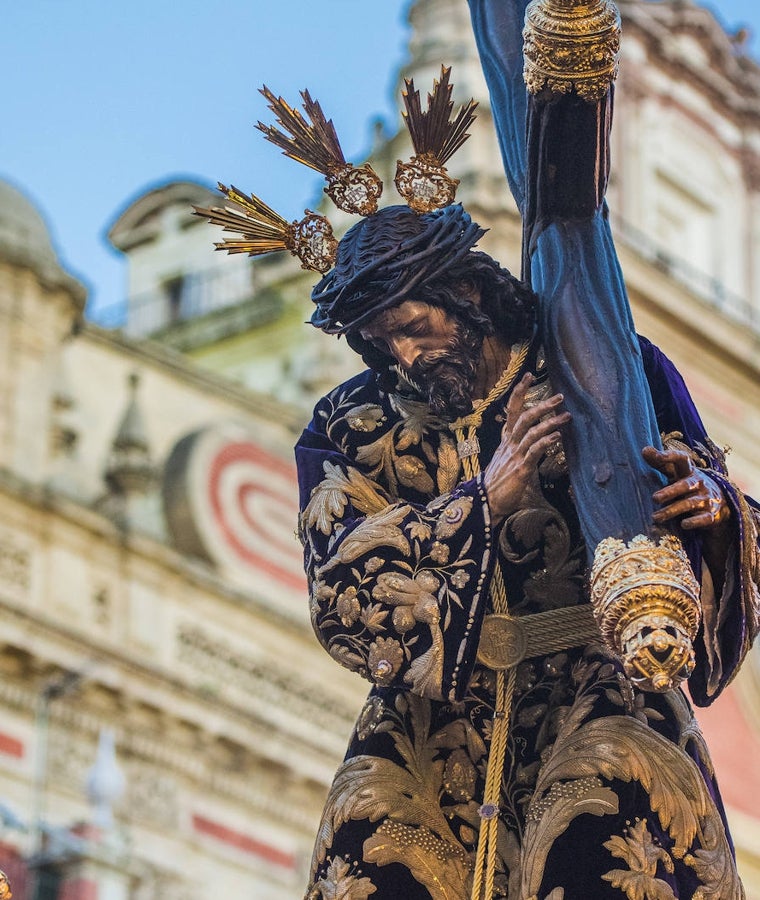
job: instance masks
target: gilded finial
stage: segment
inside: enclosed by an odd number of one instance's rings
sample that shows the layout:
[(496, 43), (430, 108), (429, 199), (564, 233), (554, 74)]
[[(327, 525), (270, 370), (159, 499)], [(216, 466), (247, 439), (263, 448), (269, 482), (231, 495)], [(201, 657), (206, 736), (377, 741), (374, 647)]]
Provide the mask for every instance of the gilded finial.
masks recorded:
[(13, 895), (11, 889), (7, 876), (4, 872), (0, 870), (0, 900), (11, 900)]
[(553, 93), (576, 93), (586, 101), (595, 102), (603, 98), (617, 75), (622, 21), (613, 0), (532, 0), (527, 7), (524, 32), (524, 77), (529, 93), (537, 94), (546, 88)]
[(658, 543), (643, 535), (637, 535), (627, 544), (615, 538), (607, 538), (597, 546), (591, 571), (591, 598), (594, 614), (605, 642), (622, 660), (626, 674), (641, 689), (657, 692), (672, 690), (690, 676), (696, 664), (692, 643), (696, 636), (701, 619), (699, 587), (681, 542), (673, 535), (666, 535)]

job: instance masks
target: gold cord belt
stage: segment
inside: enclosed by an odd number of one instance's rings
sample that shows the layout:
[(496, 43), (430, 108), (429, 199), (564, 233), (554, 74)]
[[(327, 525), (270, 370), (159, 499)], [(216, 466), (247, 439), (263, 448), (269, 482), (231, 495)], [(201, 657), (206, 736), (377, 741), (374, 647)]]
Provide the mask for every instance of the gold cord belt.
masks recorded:
[(516, 666), (525, 659), (555, 653), (572, 648), (585, 645), (601, 638), (599, 629), (594, 618), (592, 605), (589, 603), (516, 617), (497, 613), (486, 616), (482, 626), (477, 658), (482, 665), (494, 670), (507, 670)]

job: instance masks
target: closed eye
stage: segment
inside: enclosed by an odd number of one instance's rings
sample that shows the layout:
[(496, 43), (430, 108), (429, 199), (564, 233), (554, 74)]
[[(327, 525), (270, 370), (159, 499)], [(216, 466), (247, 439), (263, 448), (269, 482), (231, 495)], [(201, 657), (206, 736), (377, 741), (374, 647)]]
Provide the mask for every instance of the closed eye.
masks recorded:
[(386, 341), (379, 337), (370, 336), (362, 334), (363, 339), (377, 350), (385, 354), (390, 354), (390, 350)]

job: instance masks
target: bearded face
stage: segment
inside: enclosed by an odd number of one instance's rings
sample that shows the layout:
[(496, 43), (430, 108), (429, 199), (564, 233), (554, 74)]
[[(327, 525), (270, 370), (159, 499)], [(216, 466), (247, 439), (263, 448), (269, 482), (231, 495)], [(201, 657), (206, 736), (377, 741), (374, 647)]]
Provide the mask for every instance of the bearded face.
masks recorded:
[(410, 368), (409, 375), (426, 393), (431, 410), (442, 419), (449, 421), (468, 414), (472, 409), (473, 387), (481, 358), (483, 339), (482, 331), (475, 329), (457, 316), (452, 316), (455, 323), (454, 332), (445, 347), (420, 355)]
[(471, 411), (474, 382), (480, 366), (485, 329), (483, 324), (469, 321), (464, 313), (452, 312), (426, 302), (409, 300), (381, 313), (360, 331), (361, 338), (377, 349), (383, 358), (392, 357), (403, 372), (409, 376), (427, 395), (431, 410), (442, 419), (452, 420)]

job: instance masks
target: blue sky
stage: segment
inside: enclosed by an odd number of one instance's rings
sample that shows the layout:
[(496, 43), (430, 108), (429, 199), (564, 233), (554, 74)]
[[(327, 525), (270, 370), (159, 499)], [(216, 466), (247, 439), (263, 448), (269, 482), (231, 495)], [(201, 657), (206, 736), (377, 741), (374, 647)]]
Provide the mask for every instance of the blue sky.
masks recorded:
[[(107, 245), (104, 233), (122, 208), (149, 186), (179, 176), (235, 182), (239, 187), (254, 190), (287, 218), (296, 218), (314, 194), (316, 182), (309, 171), (282, 158), (252, 126), (258, 119), (271, 120), (257, 89), (263, 82), (289, 99), (306, 85), (335, 120), (346, 156), (361, 155), (369, 145), (372, 119), (378, 116), (396, 117), (395, 75), (405, 56), (407, 0), (277, 0), (182, 0), (131, 0), (123, 5), (95, 0), (0, 0), (0, 175), (25, 191), (45, 213), (63, 262), (89, 286), (91, 303), (105, 307), (122, 302), (127, 275), (121, 257)], [(757, 56), (760, 10), (754, 0), (725, 0), (712, 6), (729, 29), (746, 23), (755, 33), (751, 46)]]

